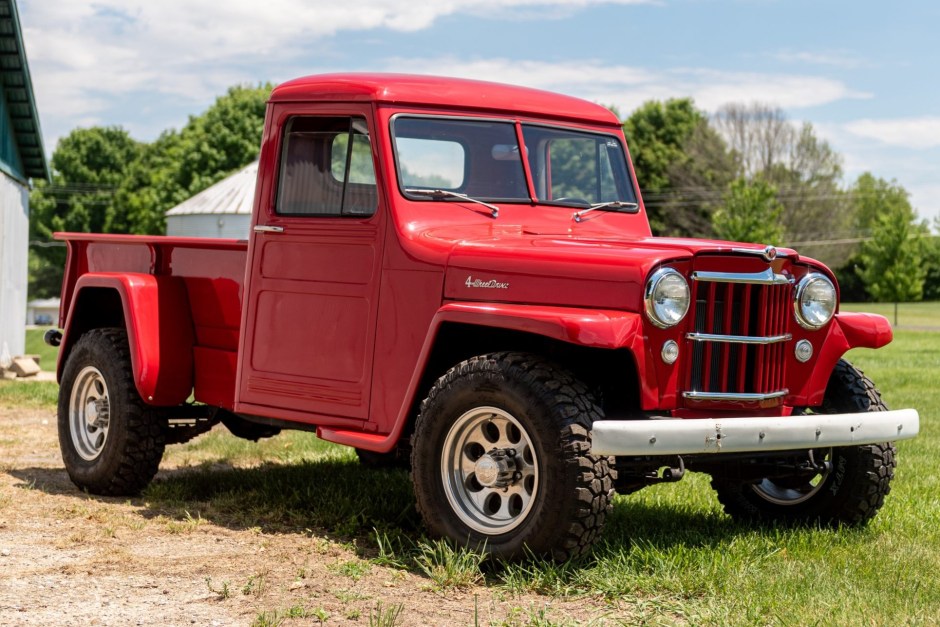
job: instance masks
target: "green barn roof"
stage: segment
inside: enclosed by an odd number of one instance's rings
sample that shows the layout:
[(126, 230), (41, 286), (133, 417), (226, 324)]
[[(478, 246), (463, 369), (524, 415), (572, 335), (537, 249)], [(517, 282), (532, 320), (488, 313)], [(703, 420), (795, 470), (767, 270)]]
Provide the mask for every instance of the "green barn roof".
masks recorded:
[(15, 0), (0, 0), (0, 86), (2, 93), (0, 100), (0, 127), (3, 131), (0, 146), (0, 166), (9, 173), (21, 178), (48, 179), (48, 169), (44, 151), (39, 120)]

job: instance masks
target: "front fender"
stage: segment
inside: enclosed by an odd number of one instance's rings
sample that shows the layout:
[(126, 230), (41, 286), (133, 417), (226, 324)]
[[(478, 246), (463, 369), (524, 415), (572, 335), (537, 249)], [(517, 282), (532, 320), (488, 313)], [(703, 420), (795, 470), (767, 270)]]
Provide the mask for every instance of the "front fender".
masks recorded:
[(542, 335), (554, 339), (583, 346), (612, 349), (623, 348), (633, 349), (641, 345), (638, 341), (642, 339), (642, 323), (639, 314), (620, 311), (509, 304), (460, 302), (446, 304), (439, 309), (433, 320), (431, 332), (435, 332), (443, 322), (453, 322), (501, 328)]
[(144, 402), (157, 406), (169, 406), (181, 404), (189, 397), (193, 387), (193, 348), (194, 340), (190, 308), (185, 286), (180, 278), (137, 273), (89, 273), (81, 276), (75, 284), (74, 293), (67, 316), (60, 357), (57, 367), (57, 375), (60, 381), (67, 356), (74, 344), (84, 331), (104, 326), (99, 295), (101, 289), (116, 292), (120, 299), (124, 322), (127, 333), (135, 385)]
[(641, 395), (657, 398), (656, 373), (646, 357), (641, 318), (638, 314), (621, 311), (494, 303), (453, 302), (443, 305), (433, 317), (403, 403), (391, 432), (387, 434), (373, 434), (322, 428), (317, 431), (322, 439), (378, 452), (388, 452), (400, 438), (441, 326), (448, 322), (505, 329), (540, 335), (557, 340), (588, 347), (611, 349), (627, 349), (633, 354), (640, 377)]
[(812, 340), (818, 347), (818, 354), (811, 369), (802, 369), (803, 375), (794, 374), (795, 389), (790, 401), (796, 405), (817, 406), (822, 403), (827, 382), (836, 364), (851, 348), (879, 348), (891, 342), (894, 336), (889, 321), (883, 316), (867, 313), (843, 312), (836, 315), (827, 330), (825, 338)]

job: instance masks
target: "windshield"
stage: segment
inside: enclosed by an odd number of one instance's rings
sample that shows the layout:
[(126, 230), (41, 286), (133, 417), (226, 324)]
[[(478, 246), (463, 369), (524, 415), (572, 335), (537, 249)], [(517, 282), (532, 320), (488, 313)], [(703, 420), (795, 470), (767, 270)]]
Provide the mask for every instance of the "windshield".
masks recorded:
[[(507, 121), (399, 116), (392, 123), (394, 147), (400, 187), (406, 196), (416, 199), (458, 199), (460, 194), (479, 200), (499, 202), (531, 202), (517, 139), (515, 123)], [(576, 207), (586, 207), (602, 203), (636, 203), (636, 196), (629, 176), (623, 148), (618, 137), (556, 127), (522, 124), (522, 132), (526, 145), (526, 152), (537, 201)]]
[(526, 185), (523, 165), (519, 156), (514, 125), (510, 122), (429, 118), (416, 118), (400, 117), (393, 122), (393, 132), (400, 185), (408, 196), (418, 196), (407, 190), (439, 190), (467, 195), (474, 198), (498, 201), (530, 201)]
[(599, 203), (626, 202), (633, 203), (637, 201), (629, 177), (623, 150), (618, 139), (613, 136), (548, 127), (523, 125), (523, 134), (526, 144), (530, 170), (532, 175), (537, 198), (541, 201), (568, 204), (594, 205)]

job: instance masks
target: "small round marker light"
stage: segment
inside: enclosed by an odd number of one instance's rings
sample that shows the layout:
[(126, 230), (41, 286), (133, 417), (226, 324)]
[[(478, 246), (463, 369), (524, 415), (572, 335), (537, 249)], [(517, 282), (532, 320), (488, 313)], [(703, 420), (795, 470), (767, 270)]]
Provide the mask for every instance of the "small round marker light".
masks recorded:
[(808, 361), (813, 356), (813, 349), (812, 345), (809, 341), (804, 339), (796, 343), (795, 348), (795, 357), (799, 362), (804, 363)]
[(668, 340), (663, 345), (661, 353), (662, 358), (665, 363), (670, 365), (676, 362), (679, 355), (679, 345), (673, 340)]

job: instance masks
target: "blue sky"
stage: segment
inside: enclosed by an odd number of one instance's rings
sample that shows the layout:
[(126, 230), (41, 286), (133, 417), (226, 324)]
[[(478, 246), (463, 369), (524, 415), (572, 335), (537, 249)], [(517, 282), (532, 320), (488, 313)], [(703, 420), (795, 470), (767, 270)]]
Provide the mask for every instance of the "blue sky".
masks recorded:
[(864, 171), (898, 182), (908, 190), (921, 217), (940, 217), (940, 36), (940, 3), (920, 0), (893, 3), (839, 0), (425, 0), (264, 0), (18, 0), (47, 151), (74, 127), (99, 124), (124, 126), (138, 139), (150, 141), (164, 129), (183, 126), (188, 115), (200, 113), (231, 84), (279, 82), (301, 75), (337, 71), (391, 71), (441, 74), (515, 83), (562, 92), (618, 107), (625, 115), (650, 98), (693, 97), (700, 108), (710, 112), (731, 101), (778, 104), (794, 122), (808, 121), (842, 156), (847, 184)]

